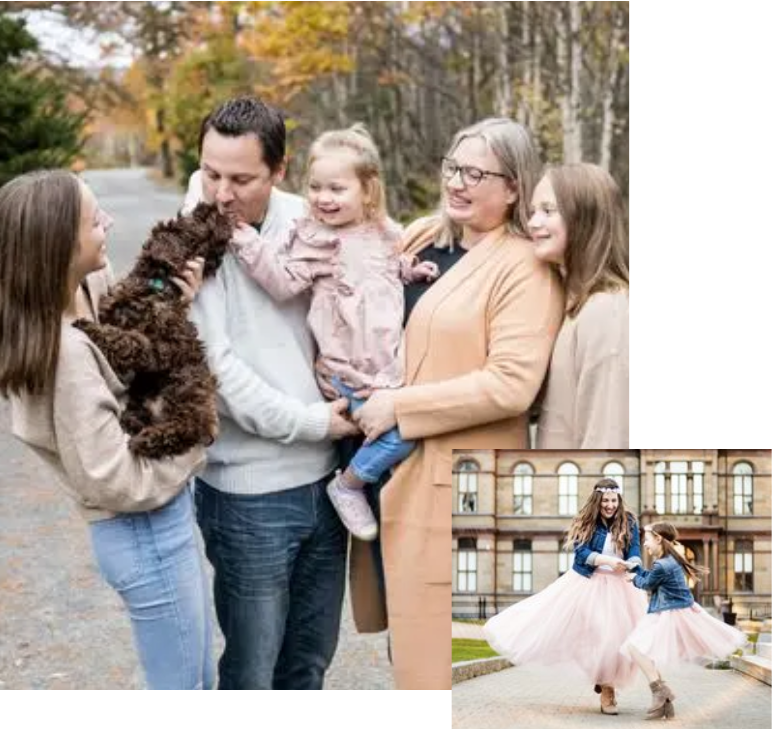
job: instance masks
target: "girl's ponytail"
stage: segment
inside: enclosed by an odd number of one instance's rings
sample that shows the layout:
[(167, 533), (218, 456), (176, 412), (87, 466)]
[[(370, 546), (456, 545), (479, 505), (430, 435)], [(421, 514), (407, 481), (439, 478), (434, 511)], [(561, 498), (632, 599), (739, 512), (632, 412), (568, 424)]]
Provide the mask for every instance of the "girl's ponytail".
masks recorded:
[(661, 537), (661, 542), (664, 556), (671, 556), (681, 565), (688, 577), (696, 581), (700, 580), (702, 574), (709, 573), (709, 569), (695, 564), (685, 558), (685, 550), (682, 544), (677, 541), (678, 534), (676, 528), (668, 522), (657, 522), (644, 527)]

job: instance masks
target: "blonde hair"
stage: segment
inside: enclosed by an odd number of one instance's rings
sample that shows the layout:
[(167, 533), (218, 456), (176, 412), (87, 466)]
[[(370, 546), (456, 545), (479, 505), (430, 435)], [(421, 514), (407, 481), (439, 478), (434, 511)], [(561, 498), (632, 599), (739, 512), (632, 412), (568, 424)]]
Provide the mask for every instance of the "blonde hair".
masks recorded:
[(567, 314), (574, 318), (592, 294), (603, 291), (623, 290), (629, 287), (628, 236), (625, 208), (622, 193), (611, 175), (599, 166), (585, 163), (548, 167), (546, 174), (555, 194), (557, 205), (566, 227), (567, 243), (565, 254), (565, 282), (568, 303)]
[[(463, 140), (469, 138), (479, 138), (483, 140), (501, 165), (502, 173), (509, 177), (507, 183), (517, 188), (517, 198), (507, 214), (506, 223), (510, 232), (521, 237), (530, 238), (527, 225), (531, 198), (541, 170), (541, 164), (532, 136), (527, 128), (511, 119), (503, 117), (491, 117), (457, 132), (445, 156), (450, 156)], [(435, 246), (453, 248), (454, 242), (461, 238), (461, 228), (448, 217), (442, 204), (439, 211), (440, 227)], [(441, 183), (441, 188), (445, 196), (445, 186)]]
[(683, 545), (677, 541), (678, 535), (676, 527), (671, 522), (660, 521), (645, 526), (643, 530), (652, 532), (660, 537), (663, 551), (663, 556), (672, 556), (681, 566), (689, 577), (696, 581), (700, 581), (701, 575), (710, 572), (707, 568), (695, 564), (686, 559)]
[(362, 123), (356, 123), (349, 128), (324, 132), (311, 144), (306, 170), (306, 178), (308, 178), (312, 164), (325, 154), (341, 150), (349, 150), (355, 154), (354, 170), (363, 187), (366, 200), (364, 213), (367, 220), (380, 222), (387, 217), (385, 188), (382, 178), (382, 168), (379, 152), (370, 133)]
[[(600, 490), (618, 488), (618, 484), (613, 479), (605, 478), (597, 482), (590, 497), (580, 511), (574, 518), (567, 532), (565, 543), (565, 548), (568, 552), (573, 549), (574, 542), (581, 544), (589, 542), (595, 529), (601, 510), (602, 499), (606, 491)], [(636, 516), (626, 509), (621, 493), (614, 491), (618, 497), (618, 507), (609, 528), (620, 551), (624, 552), (629, 547), (632, 536), (631, 524), (636, 522)]]

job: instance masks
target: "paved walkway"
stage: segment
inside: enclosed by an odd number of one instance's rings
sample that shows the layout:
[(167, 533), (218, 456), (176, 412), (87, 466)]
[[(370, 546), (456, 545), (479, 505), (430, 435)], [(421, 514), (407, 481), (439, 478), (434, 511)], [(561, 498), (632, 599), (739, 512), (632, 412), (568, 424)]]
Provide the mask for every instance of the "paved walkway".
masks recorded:
[[(637, 726), (650, 728), (657, 724), (644, 719), (651, 695), (643, 677), (639, 676), (636, 683), (618, 697), (619, 715), (613, 717), (601, 715), (599, 711), (599, 698), (590, 687), (579, 681), (562, 679), (549, 669), (541, 668), (517, 667), (464, 682), (453, 686), (453, 729), (509, 729), (583, 727)], [(754, 729), (769, 729), (772, 716), (770, 701), (770, 687), (735, 671), (710, 670), (695, 666), (688, 666), (668, 677), (668, 682), (678, 697), (675, 704), (676, 718), (667, 722), (667, 727)]]

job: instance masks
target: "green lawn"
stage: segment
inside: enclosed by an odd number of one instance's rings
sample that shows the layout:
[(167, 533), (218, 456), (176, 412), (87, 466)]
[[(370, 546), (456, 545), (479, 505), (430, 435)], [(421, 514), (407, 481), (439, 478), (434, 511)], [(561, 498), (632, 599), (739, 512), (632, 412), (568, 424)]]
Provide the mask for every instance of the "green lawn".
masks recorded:
[(493, 657), (497, 655), (495, 651), (483, 640), (466, 639), (456, 638), (452, 640), (452, 663), (464, 661)]

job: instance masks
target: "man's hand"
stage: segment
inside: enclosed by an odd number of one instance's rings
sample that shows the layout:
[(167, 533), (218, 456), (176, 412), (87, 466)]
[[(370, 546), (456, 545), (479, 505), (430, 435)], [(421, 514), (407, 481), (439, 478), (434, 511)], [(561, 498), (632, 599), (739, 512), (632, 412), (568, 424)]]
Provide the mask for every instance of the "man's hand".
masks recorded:
[(360, 432), (359, 428), (348, 417), (348, 408), (349, 404), (347, 398), (340, 398), (330, 403), (330, 424), (328, 434), (331, 439), (336, 440), (346, 437), (358, 435)]

